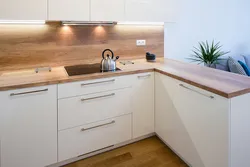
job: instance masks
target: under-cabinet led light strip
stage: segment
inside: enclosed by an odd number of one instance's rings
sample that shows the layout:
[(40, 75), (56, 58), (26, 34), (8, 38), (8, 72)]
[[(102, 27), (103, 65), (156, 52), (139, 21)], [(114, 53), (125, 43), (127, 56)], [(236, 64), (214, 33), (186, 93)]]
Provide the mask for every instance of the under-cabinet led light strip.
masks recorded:
[(45, 20), (0, 20), (0, 24), (30, 24), (30, 25), (35, 24), (38, 25), (36, 24), (40, 25), (45, 24)]
[(154, 25), (159, 26), (157, 25), (162, 26), (164, 25), (164, 22), (117, 22), (118, 25)]

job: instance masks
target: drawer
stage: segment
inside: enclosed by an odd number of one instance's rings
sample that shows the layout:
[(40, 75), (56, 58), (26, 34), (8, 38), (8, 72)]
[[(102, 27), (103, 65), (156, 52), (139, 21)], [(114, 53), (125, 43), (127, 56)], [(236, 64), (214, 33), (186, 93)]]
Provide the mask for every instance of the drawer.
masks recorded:
[(78, 82), (69, 83), (63, 84), (59, 84), (58, 87), (58, 99), (63, 98), (75, 96), (88, 94), (102, 92), (116, 89), (129, 87), (132, 86), (132, 82), (130, 82), (132, 76), (128, 75), (126, 76), (122, 76), (118, 77), (101, 79), (84, 81)]
[(58, 100), (58, 126), (59, 130), (67, 129), (70, 128), (83, 125), (89, 123), (95, 122), (122, 115), (127, 114), (132, 112), (131, 105), (132, 102), (131, 99), (132, 88), (127, 88), (111, 91), (75, 97), (63, 99)]
[(85, 154), (107, 147), (127, 141), (132, 139), (132, 129), (131, 114), (126, 115), (107, 120), (85, 125), (83, 126), (70, 129), (61, 131), (59, 131), (58, 138), (58, 155), (59, 161), (61, 161), (76, 157)]

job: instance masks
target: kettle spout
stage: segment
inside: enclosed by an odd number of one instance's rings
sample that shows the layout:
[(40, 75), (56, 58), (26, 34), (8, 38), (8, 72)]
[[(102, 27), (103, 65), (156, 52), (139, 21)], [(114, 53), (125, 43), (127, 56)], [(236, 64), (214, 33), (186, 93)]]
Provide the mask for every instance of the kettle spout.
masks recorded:
[(118, 56), (113, 60), (116, 61), (121, 57)]

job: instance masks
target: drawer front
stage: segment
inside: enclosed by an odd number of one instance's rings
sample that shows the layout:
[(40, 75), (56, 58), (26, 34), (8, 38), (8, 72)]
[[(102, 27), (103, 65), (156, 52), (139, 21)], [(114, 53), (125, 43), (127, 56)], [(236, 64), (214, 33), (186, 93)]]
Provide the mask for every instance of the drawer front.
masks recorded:
[(58, 100), (58, 113), (59, 121), (58, 126), (59, 130), (67, 129), (70, 128), (83, 125), (89, 123), (95, 122), (122, 115), (127, 114), (132, 112), (131, 105), (131, 96), (132, 88), (126, 88), (117, 90), (81, 96)]
[(58, 98), (65, 98), (75, 96), (88, 94), (102, 92), (117, 89), (124, 88), (132, 86), (132, 82), (130, 82), (132, 76), (128, 75), (126, 76), (124, 76), (112, 78), (108, 78), (102, 79), (92, 80), (77, 82), (63, 84), (59, 84), (58, 87)]
[(58, 139), (59, 141), (58, 145), (59, 153), (58, 151), (59, 157), (59, 161), (65, 160), (85, 154), (107, 147), (127, 141), (132, 139), (132, 129), (131, 114), (126, 115), (107, 120), (85, 125), (83, 126), (70, 129), (61, 131), (59, 131)]

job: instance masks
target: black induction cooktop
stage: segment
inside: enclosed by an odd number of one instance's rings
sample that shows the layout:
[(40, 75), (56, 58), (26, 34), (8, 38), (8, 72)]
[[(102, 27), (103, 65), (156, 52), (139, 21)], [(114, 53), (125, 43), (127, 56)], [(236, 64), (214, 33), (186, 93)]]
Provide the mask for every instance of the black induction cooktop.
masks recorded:
[[(99, 63), (97, 64), (86, 64), (82, 65), (66, 66), (64, 67), (67, 72), (69, 76), (83, 75), (90, 74), (99, 73), (103, 73), (100, 68), (100, 64)], [(111, 72), (120, 71), (120, 70), (118, 67), (116, 70), (112, 71), (104, 71), (107, 72)]]

